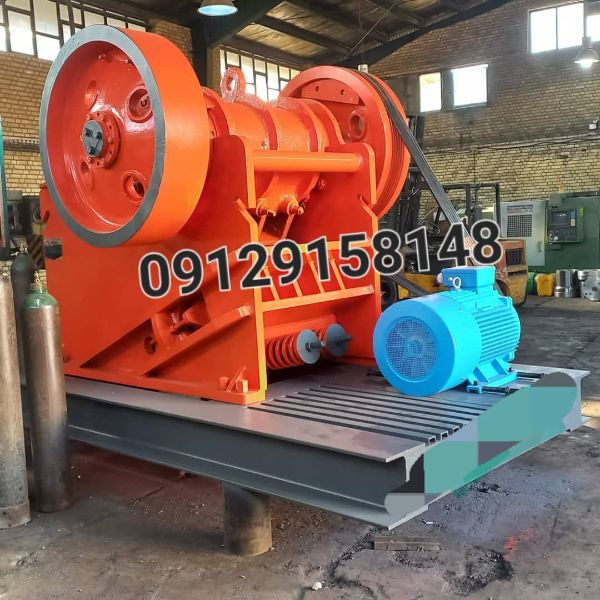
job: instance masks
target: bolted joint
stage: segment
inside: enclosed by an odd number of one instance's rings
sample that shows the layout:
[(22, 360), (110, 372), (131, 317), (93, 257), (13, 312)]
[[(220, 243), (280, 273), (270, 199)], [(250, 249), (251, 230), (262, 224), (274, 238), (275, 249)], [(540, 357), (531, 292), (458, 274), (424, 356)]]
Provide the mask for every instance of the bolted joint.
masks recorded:
[(102, 155), (104, 148), (104, 133), (101, 124), (97, 121), (92, 119), (85, 124), (82, 133), (82, 140), (85, 153), (92, 158), (96, 158)]

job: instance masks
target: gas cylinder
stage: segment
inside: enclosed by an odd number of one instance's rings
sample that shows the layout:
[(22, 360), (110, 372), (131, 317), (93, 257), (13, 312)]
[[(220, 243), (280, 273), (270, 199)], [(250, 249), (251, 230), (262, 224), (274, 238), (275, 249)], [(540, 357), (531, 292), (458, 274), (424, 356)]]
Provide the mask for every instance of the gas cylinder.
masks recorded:
[(22, 311), (24, 302), (33, 281), (36, 267), (31, 257), (28, 252), (26, 244), (22, 244), (19, 252), (13, 261), (10, 270), (13, 292), (15, 318), (16, 322), (20, 373), (24, 374), (23, 347), (22, 331), (23, 327), (22, 320)]
[(21, 525), (30, 521), (30, 512), (28, 495), (21, 398), (17, 365), (16, 336), (13, 309), (12, 289), (8, 273), (0, 270), (0, 529)]
[(34, 477), (35, 505), (38, 511), (53, 512), (65, 509), (71, 504), (70, 468), (68, 453), (66, 396), (63, 369), (63, 356), (59, 322), (58, 303), (45, 289), (37, 272), (31, 293), (25, 298), (23, 309), (23, 333), (27, 397), (30, 414), (30, 431)]

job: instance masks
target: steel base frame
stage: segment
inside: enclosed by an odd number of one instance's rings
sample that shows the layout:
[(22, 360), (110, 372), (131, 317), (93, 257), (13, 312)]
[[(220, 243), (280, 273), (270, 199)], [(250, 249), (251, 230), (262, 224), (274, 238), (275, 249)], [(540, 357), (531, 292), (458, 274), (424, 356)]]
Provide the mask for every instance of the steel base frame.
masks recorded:
[(259, 405), (239, 406), (71, 377), (67, 378), (69, 430), (71, 437), (98, 447), (216, 479), (265, 494), (285, 498), (392, 529), (427, 509), (429, 504), (556, 435), (581, 425), (581, 381), (589, 372), (513, 364), (520, 377), (510, 389), (500, 393), (474, 394), (455, 389), (427, 398), (408, 397), (393, 390), (384, 380), (363, 367), (341, 365), (271, 384), (267, 400)]

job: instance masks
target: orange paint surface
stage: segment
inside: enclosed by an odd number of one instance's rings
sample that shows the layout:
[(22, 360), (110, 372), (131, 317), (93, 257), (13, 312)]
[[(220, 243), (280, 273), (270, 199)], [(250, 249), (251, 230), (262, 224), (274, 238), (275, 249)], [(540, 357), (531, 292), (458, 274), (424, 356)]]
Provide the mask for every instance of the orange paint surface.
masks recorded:
[[(42, 211), (49, 214), (44, 237), (62, 241), (63, 257), (46, 261), (49, 290), (60, 302), (67, 374), (152, 389), (243, 404), (264, 400), (268, 380), (265, 346), (286, 360), (270, 360), (272, 366), (298, 359), (288, 341), (305, 328), (318, 332), (337, 322), (352, 337), (344, 361), (372, 362), (372, 332), (380, 311), (379, 276), (372, 270), (357, 280), (340, 274), (339, 235), (363, 231), (369, 240), (377, 230), (378, 220), (396, 200), (408, 171), (410, 156), (398, 139), (377, 93), (357, 72), (332, 66), (309, 69), (290, 82), (276, 103), (266, 103), (245, 93), (242, 72), (230, 68), (223, 79), (222, 97), (200, 86), (187, 60), (174, 45), (156, 35), (125, 30), (144, 60), (127, 55), (129, 46), (100, 39), (81, 44), (65, 62), (51, 89), (48, 114), (48, 158), (56, 191), (41, 190)], [(150, 299), (140, 291), (137, 264), (148, 252), (160, 252), (170, 260), (180, 249), (191, 248), (202, 257), (221, 246), (227, 246), (232, 291), (219, 291), (215, 264), (204, 261), (204, 281), (198, 292), (182, 297), (176, 284), (162, 299)], [(261, 289), (241, 289), (240, 282), (250, 264), (237, 260), (235, 252), (249, 241), (270, 247), (283, 238), (300, 243), (304, 259), (299, 280), (284, 287), (278, 281), (280, 275), (270, 259), (261, 275), (273, 277), (272, 285)], [(81, 130), (90, 118), (102, 124), (105, 144), (102, 156), (90, 158), (82, 144)], [(308, 255), (304, 244), (326, 235), (332, 276), (327, 282), (318, 279), (314, 254)], [(84, 240), (86, 232), (108, 236), (123, 231), (133, 223), (141, 223), (127, 239), (101, 247)], [(57, 207), (57, 196), (76, 226), (71, 225)]]

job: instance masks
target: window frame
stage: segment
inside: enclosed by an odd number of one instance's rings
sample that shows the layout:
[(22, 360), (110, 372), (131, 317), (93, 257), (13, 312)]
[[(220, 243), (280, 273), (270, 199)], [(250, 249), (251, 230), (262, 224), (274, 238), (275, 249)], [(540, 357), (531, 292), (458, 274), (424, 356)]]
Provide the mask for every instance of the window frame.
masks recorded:
[[(85, 13), (92, 13), (102, 16), (105, 25), (108, 19), (117, 19), (125, 23), (125, 28), (130, 28), (130, 24), (147, 30), (148, 26), (147, 22), (139, 18), (119, 13), (113, 10), (92, 5), (80, 0), (48, 0), (56, 5), (56, 12), (58, 33), (54, 34), (38, 31), (36, 25), (35, 5), (34, 0), (27, 0), (29, 5), (28, 9), (8, 5), (6, 0), (0, 0), (0, 9), (3, 19), (0, 27), (4, 32), (6, 48), (0, 52), (12, 52), (29, 56), (42, 60), (51, 61), (50, 59), (39, 57), (37, 36), (58, 40), (60, 49), (65, 43), (65, 27), (69, 27), (70, 37), (77, 31), (85, 27)], [(29, 18), (31, 36), (33, 53), (25, 53), (12, 49), (9, 22), (9, 13), (15, 13)], [(73, 9), (80, 10), (81, 18), (81, 24), (76, 22)], [(60, 7), (65, 6), (67, 10), (68, 19), (62, 18)]]
[[(451, 88), (451, 99), (452, 105), (449, 109), (453, 110), (461, 110), (467, 108), (489, 106), (490, 88), (489, 77), (490, 63), (478, 63), (476, 64), (464, 65), (452, 68), (447, 70)], [(463, 69), (475, 68), (476, 67), (485, 67), (485, 81), (486, 97), (485, 101), (458, 105), (456, 105), (455, 101), (456, 93), (455, 95), (454, 77), (453, 72)], [(442, 101), (443, 99), (443, 91), (442, 93)]]
[[(559, 31), (558, 9), (566, 6), (578, 4), (584, 6), (582, 0), (575, 0), (571, 1), (567, 1), (552, 3), (545, 6), (541, 6), (531, 9), (527, 9), (527, 54), (531, 56), (544, 56), (552, 53), (561, 52), (568, 52), (579, 46), (576, 45), (563, 47), (559, 47), (558, 31)], [(533, 52), (532, 48), (531, 19), (532, 13), (540, 12), (547, 10), (555, 10), (555, 47), (551, 49)], [(585, 12), (584, 10), (583, 21), (583, 35), (585, 35), (587, 26)], [(600, 40), (592, 41), (593, 44), (597, 44)], [(588, 19), (595, 15), (587, 15)]]
[[(415, 76), (419, 93), (418, 114), (425, 115), (454, 111), (459, 111), (472, 108), (486, 107), (490, 105), (490, 97), (492, 89), (490, 83), (490, 70), (494, 67), (488, 62), (477, 62), (479, 63), (466, 64), (435, 70), (430, 70), (424, 73), (420, 73)], [(463, 69), (472, 68), (475, 67), (485, 67), (486, 83), (486, 101), (459, 105), (455, 105), (455, 95), (453, 71)], [(421, 108), (421, 93), (420, 82), (421, 76), (435, 74), (440, 73), (441, 87), (440, 85), (441, 109), (423, 111)]]
[[(442, 70), (437, 70), (424, 73), (418, 75), (419, 95), (419, 114), (430, 114), (443, 111), (444, 107), (444, 78)], [(431, 109), (427, 110), (423, 110), (423, 99), (421, 94), (422, 90), (421, 82), (422, 78), (430, 75), (439, 75), (439, 108)]]
[[(267, 57), (240, 50), (233, 46), (225, 45), (220, 46), (220, 76), (222, 77), (227, 68), (233, 66), (242, 68), (242, 58), (249, 58), (252, 62), (253, 81), (246, 81), (247, 94), (251, 94), (264, 101), (268, 102), (276, 99), (291, 79), (301, 72), (302, 68), (300, 66), (282, 62), (267, 58)], [(258, 95), (256, 87), (256, 82), (257, 74), (264, 77), (267, 93), (267, 100)], [(271, 78), (269, 75), (269, 65), (275, 66), (277, 70), (279, 90), (269, 84)], [(229, 62), (227, 57), (228, 53), (237, 56), (239, 63), (238, 65)], [(264, 72), (256, 67), (256, 62), (264, 63)], [(288, 70), (288, 77), (282, 76), (282, 70)], [(277, 96), (271, 97), (271, 92), (277, 92)], [(248, 91), (248, 86), (252, 91)], [(285, 82), (284, 86), (281, 82)]]

